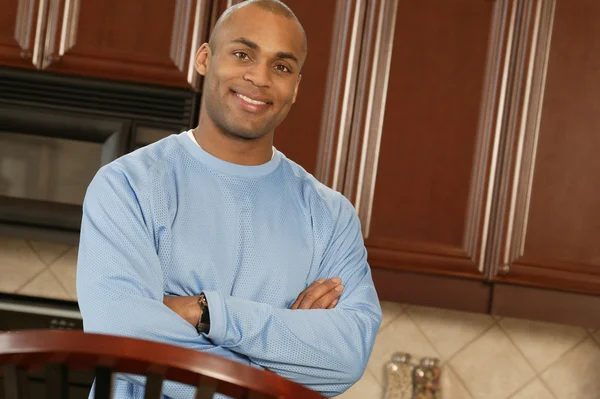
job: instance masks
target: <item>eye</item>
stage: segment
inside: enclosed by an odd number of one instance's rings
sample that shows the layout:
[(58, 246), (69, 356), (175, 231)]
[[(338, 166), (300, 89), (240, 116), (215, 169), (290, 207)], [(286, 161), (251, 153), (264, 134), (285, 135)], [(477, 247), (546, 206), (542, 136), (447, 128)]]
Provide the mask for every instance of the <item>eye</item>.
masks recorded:
[(282, 72), (290, 73), (291, 71), (287, 66), (280, 64), (278, 66), (277, 64), (275, 68), (279, 71)]
[(249, 57), (246, 53), (239, 51), (235, 52), (232, 54), (239, 59), (244, 60), (250, 59), (249, 58)]

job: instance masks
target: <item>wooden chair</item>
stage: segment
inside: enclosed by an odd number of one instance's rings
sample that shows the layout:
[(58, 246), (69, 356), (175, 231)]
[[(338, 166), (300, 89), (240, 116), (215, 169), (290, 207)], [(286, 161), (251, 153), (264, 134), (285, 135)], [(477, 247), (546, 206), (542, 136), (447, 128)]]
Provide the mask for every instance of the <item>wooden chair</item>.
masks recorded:
[(72, 370), (93, 370), (95, 374), (95, 398), (100, 399), (112, 398), (113, 373), (127, 373), (147, 376), (145, 399), (160, 399), (163, 380), (175, 381), (196, 387), (196, 399), (208, 399), (218, 392), (234, 398), (323, 399), (321, 395), (298, 384), (283, 378), (271, 372), (257, 369), (221, 357), (171, 345), (129, 338), (85, 333), (79, 331), (29, 330), (0, 333), (0, 362), (3, 372), (6, 399), (28, 398), (27, 372), (45, 369), (46, 385), (46, 398), (51, 399), (68, 398), (67, 371)]

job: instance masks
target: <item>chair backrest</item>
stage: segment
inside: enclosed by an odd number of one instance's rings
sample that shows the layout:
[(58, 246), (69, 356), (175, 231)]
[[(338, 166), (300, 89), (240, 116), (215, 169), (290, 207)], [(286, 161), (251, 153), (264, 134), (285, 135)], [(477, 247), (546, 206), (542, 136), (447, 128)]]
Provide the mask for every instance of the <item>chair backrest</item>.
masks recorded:
[(28, 399), (27, 372), (44, 370), (46, 377), (46, 398), (61, 399), (68, 397), (67, 374), (68, 370), (93, 370), (95, 374), (95, 399), (111, 399), (114, 373), (125, 373), (147, 376), (145, 399), (161, 399), (162, 384), (165, 380), (183, 383), (197, 388), (196, 399), (211, 399), (214, 393), (221, 393), (234, 398), (323, 399), (321, 395), (298, 384), (283, 378), (269, 371), (265, 371), (214, 355), (166, 344), (130, 338), (86, 333), (78, 331), (30, 330), (0, 333), (0, 362), (3, 372), (6, 399)]

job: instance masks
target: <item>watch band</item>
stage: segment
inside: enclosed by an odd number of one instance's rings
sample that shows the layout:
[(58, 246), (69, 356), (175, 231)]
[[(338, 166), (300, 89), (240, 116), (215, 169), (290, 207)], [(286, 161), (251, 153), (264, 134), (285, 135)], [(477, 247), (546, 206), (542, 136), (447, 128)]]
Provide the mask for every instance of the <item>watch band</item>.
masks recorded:
[(198, 303), (200, 307), (201, 313), (198, 323), (196, 327), (198, 333), (208, 333), (210, 330), (210, 317), (208, 303), (204, 294), (205, 293), (201, 293), (198, 300)]

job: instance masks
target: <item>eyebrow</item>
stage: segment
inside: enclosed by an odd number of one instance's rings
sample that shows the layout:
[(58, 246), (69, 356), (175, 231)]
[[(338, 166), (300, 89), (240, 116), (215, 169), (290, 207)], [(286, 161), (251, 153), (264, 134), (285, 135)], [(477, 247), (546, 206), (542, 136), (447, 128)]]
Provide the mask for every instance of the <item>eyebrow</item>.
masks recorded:
[[(257, 43), (253, 42), (252, 41), (242, 37), (232, 40), (232, 43), (239, 43), (244, 45), (254, 50), (259, 50), (260, 47), (259, 47)], [(276, 55), (277, 58), (282, 59), (286, 59), (293, 60), (296, 64), (300, 64), (298, 59), (294, 54), (286, 52), (278, 52)]]

